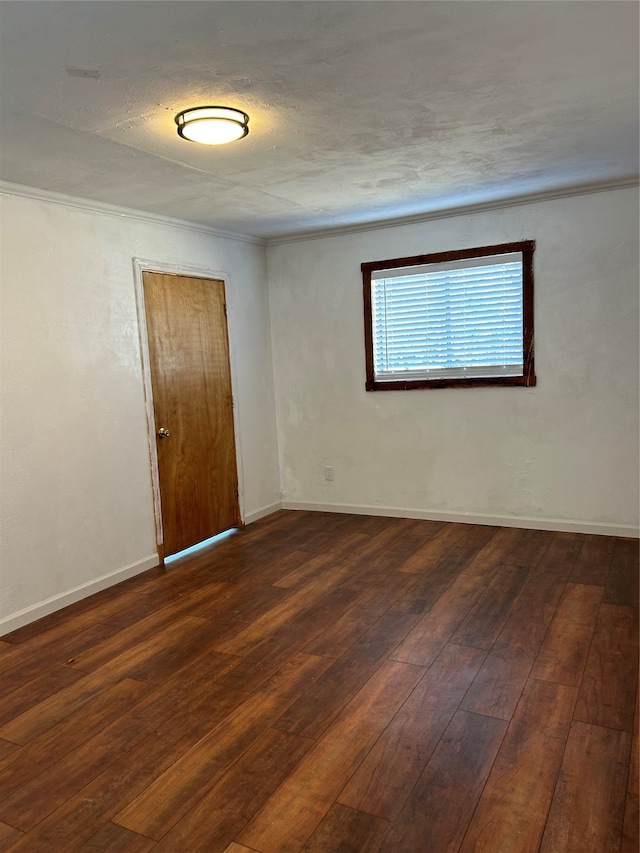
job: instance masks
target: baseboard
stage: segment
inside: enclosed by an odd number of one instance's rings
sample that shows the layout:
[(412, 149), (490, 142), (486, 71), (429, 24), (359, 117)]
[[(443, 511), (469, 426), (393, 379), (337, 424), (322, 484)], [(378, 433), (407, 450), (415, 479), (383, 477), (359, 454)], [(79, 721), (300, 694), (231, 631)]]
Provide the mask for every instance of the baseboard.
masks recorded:
[(159, 564), (158, 554), (154, 554), (117, 570), (31, 606), (9, 616), (0, 619), (0, 636), (7, 634), (91, 595), (154, 567)]
[(249, 524), (269, 515), (283, 508), (281, 500), (274, 503), (263, 507), (250, 513), (247, 513), (244, 517), (244, 523)]
[(636, 538), (640, 538), (640, 528), (629, 525), (536, 517), (505, 516), (406, 509), (395, 507), (289, 501), (285, 500), (281, 503), (283, 509), (370, 515), (474, 524), (484, 525), (594, 534)]

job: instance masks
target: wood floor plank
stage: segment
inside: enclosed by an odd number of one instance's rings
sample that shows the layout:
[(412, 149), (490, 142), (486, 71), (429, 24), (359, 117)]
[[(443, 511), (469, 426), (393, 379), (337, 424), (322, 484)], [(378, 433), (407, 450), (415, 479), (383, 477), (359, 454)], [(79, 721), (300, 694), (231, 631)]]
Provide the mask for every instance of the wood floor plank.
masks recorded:
[(136, 653), (137, 661), (130, 666), (126, 664), (124, 669), (119, 664), (124, 663), (127, 657), (126, 652), (111, 663), (121, 672), (126, 671), (129, 677), (150, 683), (161, 684), (165, 682), (191, 662), (211, 650), (218, 641), (220, 632), (217, 625), (206, 619), (188, 616), (176, 621), (175, 626), (162, 631), (162, 642), (146, 642), (143, 654)]
[(415, 622), (417, 617), (403, 613), (387, 612), (337, 661), (333, 663), (299, 699), (293, 703), (274, 725), (279, 729), (313, 738), (319, 738), (347, 703), (363, 686), (398, 643), (404, 638)]
[(579, 540), (565, 537), (557, 537), (547, 541), (547, 547), (531, 570), (529, 579), (521, 595), (506, 621), (495, 643), (461, 705), (463, 709), (508, 720), (512, 718), (525, 686), (528, 677), (562, 595), (580, 546)]
[(129, 679), (125, 679), (102, 692), (91, 701), (30, 742), (0, 766), (0, 800), (6, 799), (41, 773), (112, 723), (113, 719), (128, 711), (153, 690), (151, 686)]
[(585, 535), (570, 577), (570, 582), (578, 584), (595, 585), (604, 587), (607, 579), (616, 542), (616, 538), (598, 535)]
[(109, 625), (98, 622), (61, 641), (53, 643), (44, 648), (39, 648), (35, 650), (28, 656), (24, 654), (32, 644), (24, 644), (12, 647), (14, 651), (23, 653), (18, 663), (10, 667), (0, 665), (0, 696), (6, 696), (13, 690), (23, 686), (29, 681), (40, 676), (47, 665), (51, 667), (72, 665), (75, 661), (76, 657), (112, 635), (118, 630), (116, 626)]
[(425, 614), (391, 655), (391, 659), (426, 667), (432, 664), (470, 610), (470, 606), (466, 602), (468, 597), (466, 592), (451, 588), (445, 592), (429, 611)]
[(255, 692), (288, 660), (299, 651), (305, 648), (310, 639), (323, 630), (331, 621), (335, 613), (348, 608), (358, 598), (359, 592), (346, 587), (339, 587), (320, 597), (316, 604), (308, 607), (297, 617), (269, 631), (265, 638), (257, 640), (252, 650), (245, 655), (239, 663), (222, 678), (221, 682), (246, 691)]
[[(582, 533), (567, 533), (557, 532), (555, 533), (547, 533), (548, 538), (548, 544), (538, 559), (531, 560), (536, 563), (531, 570), (533, 574), (543, 574), (549, 571), (553, 571), (567, 582), (582, 548)], [(537, 534), (541, 538), (544, 531), (539, 530), (528, 532)], [(544, 544), (544, 539), (536, 539), (537, 544)], [(523, 539), (519, 544), (522, 546), (527, 544), (527, 540)], [(526, 561), (527, 566), (530, 561)]]
[[(174, 624), (144, 642), (136, 644), (97, 670), (85, 675), (81, 670), (62, 669), (72, 678), (74, 683), (50, 696), (0, 728), (0, 736), (17, 743), (27, 743), (91, 700), (100, 691), (139, 670), (145, 673), (145, 665), (159, 667), (165, 678), (185, 664), (176, 645), (186, 632), (204, 627), (207, 632), (215, 630), (210, 623), (191, 617), (183, 617), (175, 620)], [(149, 678), (154, 678), (152, 669)]]
[(265, 614), (276, 604), (280, 603), (289, 594), (288, 590), (274, 587), (270, 585), (262, 586), (240, 581), (236, 583), (229, 584), (221, 596), (213, 596), (204, 601), (199, 601), (195, 611), (199, 617), (210, 619), (218, 625), (225, 625), (225, 630), (221, 632), (221, 639), (235, 634), (239, 628), (245, 627), (247, 623)]
[(307, 753), (293, 772), (279, 787), (239, 836), (238, 841), (265, 853), (297, 853), (309, 839), (333, 804), (336, 797), (388, 723), (424, 674), (421, 668), (394, 662), (385, 662), (349, 704), (320, 741)]
[(494, 547), (491, 558), (486, 555), (483, 560), (474, 559), (458, 576), (450, 586), (420, 620), (391, 656), (392, 659), (423, 666), (429, 666), (440, 653), (490, 582), (498, 568), (494, 561), (496, 550)]
[(629, 771), (628, 792), (637, 796), (640, 794), (640, 740), (639, 736), (640, 732), (640, 721), (639, 717), (640, 703), (640, 689), (636, 689), (636, 695), (631, 754)]
[(375, 587), (365, 590), (346, 611), (312, 639), (303, 649), (308, 653), (338, 659), (347, 652), (394, 603), (407, 589), (413, 582), (413, 578), (401, 576), (389, 591)]
[(503, 741), (460, 849), (461, 853), (537, 853), (544, 830), (555, 783), (561, 763), (577, 693), (576, 688), (544, 682), (530, 680), (527, 685)]
[(370, 851), (377, 850), (388, 830), (388, 822), (376, 817), (335, 803), (324, 817), (311, 837), (303, 847), (300, 853), (326, 853), (330, 851), (334, 853), (349, 853), (349, 851)]
[(6, 759), (15, 754), (20, 749), (19, 745), (6, 740), (0, 739), (0, 768), (6, 764)]
[(528, 529), (520, 532), (520, 536), (505, 556), (504, 563), (510, 565), (516, 565), (528, 566), (531, 570), (544, 558), (554, 539), (555, 534), (548, 531)]
[(313, 743), (310, 739), (268, 728), (252, 745), (231, 768), (164, 837), (157, 845), (158, 853), (174, 853), (179, 850), (191, 853), (222, 853), (278, 786), (292, 771)]
[[(201, 735), (202, 721), (197, 719), (197, 710), (200, 705), (206, 710), (220, 696), (216, 706), (217, 716), (224, 718), (225, 709), (229, 712), (244, 698), (244, 694), (231, 691), (215, 682), (216, 673), (224, 671), (230, 662), (220, 655), (211, 653), (186, 667), (164, 686), (156, 688), (150, 685), (127, 681), (111, 685), (107, 684), (103, 693), (65, 718), (57, 725), (29, 744), (5, 763), (2, 773), (5, 794), (23, 787), (26, 778), (31, 778), (31, 790), (36, 798), (56, 786), (54, 781), (56, 772), (65, 773), (64, 767), (52, 768), (50, 776), (42, 772), (56, 761), (68, 759), (72, 765), (84, 761), (92, 762), (93, 753), (112, 750), (114, 761), (120, 757), (119, 747), (123, 754), (148, 737), (150, 732), (161, 733), (177, 715), (192, 711), (187, 723), (180, 727), (181, 735), (186, 736), (191, 728), (195, 730), (194, 741)], [(109, 725), (102, 727), (105, 709), (112, 701), (119, 702), (124, 697), (129, 698), (125, 712), (112, 718)], [(33, 772), (29, 774), (29, 758), (31, 754)], [(208, 713), (205, 718), (204, 727), (209, 725)]]
[(294, 549), (292, 545), (284, 554), (278, 554), (273, 558), (269, 557), (264, 562), (256, 563), (254, 572), (244, 578), (234, 577), (235, 584), (230, 583), (234, 588), (242, 587), (245, 593), (249, 595), (258, 588), (254, 582), (255, 581), (266, 586), (275, 583), (293, 571), (308, 563), (311, 558), (309, 554), (301, 549)]
[(403, 562), (399, 568), (401, 572), (420, 573), (437, 561), (447, 555), (450, 550), (462, 537), (467, 531), (464, 524), (447, 524), (434, 534), (426, 543)]
[(198, 695), (170, 691), (159, 701), (152, 696), (148, 697), (98, 735), (38, 776), (0, 806), (0, 811), (9, 813), (11, 824), (34, 827), (21, 842), (20, 850), (70, 850), (90, 837), (129, 801), (139, 794), (211, 729), (211, 707), (216, 708), (216, 720), (220, 726), (245, 697), (213, 683), (202, 686)]
[(542, 843), (539, 853), (556, 853), (559, 849), (566, 853), (618, 853), (621, 844), (626, 798), (626, 788), (631, 736), (627, 733), (579, 722), (575, 722), (571, 728)]
[(167, 626), (172, 625), (176, 619), (175, 611), (170, 607), (165, 606), (161, 610), (153, 612), (133, 625), (123, 628), (102, 642), (98, 643), (84, 653), (75, 655), (74, 668), (85, 673), (94, 671), (124, 653), (129, 653), (133, 646), (143, 643), (149, 638), (157, 642), (157, 633), (162, 632)]
[(394, 609), (414, 613), (420, 614), (431, 609), (438, 599), (444, 592), (450, 586), (477, 554), (477, 549), (461, 548), (454, 546), (444, 555), (432, 563), (421, 572), (413, 584), (399, 601), (394, 604)]
[(15, 844), (19, 839), (23, 837), (23, 833), (11, 826), (0, 821), (0, 849), (7, 850)]
[[(222, 561), (215, 555), (215, 575), (218, 580), (228, 583), (236, 590), (256, 591), (259, 587), (269, 586), (293, 569), (304, 564), (318, 555), (305, 551), (294, 541), (289, 545), (284, 539), (277, 549), (270, 548), (268, 541), (252, 546), (253, 554), (232, 552)], [(199, 573), (203, 581), (211, 570), (211, 558), (202, 557), (202, 566)]]
[(632, 733), (638, 674), (638, 614), (635, 608), (603, 604), (600, 609), (589, 656), (587, 662), (576, 708), (575, 719)]
[[(359, 533), (367, 533), (367, 538), (350, 554), (343, 553), (339, 559), (341, 569), (350, 573), (354, 578), (361, 580), (368, 573), (362, 572), (362, 568), (371, 569), (376, 560), (385, 565), (398, 567), (399, 563), (393, 552), (393, 547), (403, 539), (403, 527), (400, 523), (403, 519), (385, 519), (377, 517), (371, 517), (367, 518), (359, 516), (357, 529)], [(330, 536), (319, 551), (324, 555), (336, 546)]]
[(117, 594), (100, 596), (92, 612), (99, 618), (100, 622), (112, 625), (117, 628), (125, 627), (151, 614), (177, 602), (180, 594), (187, 586), (175, 590), (175, 580), (173, 575), (165, 569), (152, 586), (148, 583), (136, 588), (118, 590)]
[(83, 674), (62, 666), (54, 666), (46, 669), (42, 675), (31, 679), (22, 686), (17, 687), (4, 697), (0, 709), (0, 737), (15, 743), (22, 744), (26, 741), (19, 731), (19, 726), (15, 723), (22, 717), (31, 713), (33, 707), (39, 707), (48, 700), (55, 703), (55, 697), (65, 688), (70, 688), (83, 679)]
[(492, 650), (486, 658), (477, 676), (460, 705), (461, 709), (506, 720), (511, 719), (519, 702), (531, 670), (535, 653), (526, 649), (515, 649), (511, 652), (501, 648)]
[(519, 566), (505, 566), (498, 571), (485, 591), (471, 610), (452, 638), (453, 643), (471, 646), (488, 650), (492, 647), (508, 616), (521, 594), (529, 575), (529, 568)]
[[(377, 515), (370, 515), (354, 513), (349, 516), (353, 524), (355, 524), (359, 531), (368, 533), (369, 535), (374, 536), (381, 532), (384, 533), (390, 529), (400, 531), (400, 535), (404, 535), (404, 529), (407, 519), (397, 517)], [(325, 519), (330, 525), (336, 521), (336, 514), (327, 511)], [(428, 526), (432, 526), (432, 521)]]
[(219, 643), (216, 649), (221, 652), (237, 655), (244, 655), (252, 651), (258, 643), (265, 641), (280, 629), (282, 625), (294, 620), (313, 607), (317, 607), (319, 595), (327, 595), (335, 591), (336, 586), (340, 586), (343, 578), (340, 572), (323, 572), (317, 577), (311, 580), (301, 588), (292, 592), (280, 603), (237, 632), (234, 636)]
[[(188, 583), (185, 577), (185, 583), (178, 588), (165, 578), (154, 595), (144, 594), (131, 595), (127, 602), (122, 602), (116, 607), (114, 601), (102, 618), (103, 622), (120, 630), (134, 626), (148, 617), (156, 616), (162, 622), (168, 611), (175, 617), (180, 613), (193, 616), (199, 616), (208, 603), (221, 601), (231, 584), (225, 582), (217, 583), (207, 583), (201, 586), (197, 583), (197, 579), (191, 572)], [(102, 606), (101, 611), (106, 611), (106, 605)], [(99, 665), (94, 661), (93, 666)]]
[(620, 853), (636, 853), (640, 848), (640, 835), (639, 826), (640, 822), (639, 803), (638, 795), (628, 793), (626, 797), (625, 815), (623, 829), (622, 841), (620, 849)]
[(499, 527), (495, 527), (483, 525), (469, 524), (462, 536), (456, 543), (458, 547), (467, 547), (477, 549), (481, 549), (487, 546), (500, 529)]
[(614, 551), (606, 583), (603, 601), (608, 604), (632, 607), (638, 608), (639, 576), (639, 551), (638, 540), (632, 539), (618, 539), (615, 544)]
[[(128, 725), (125, 718), (121, 718), (118, 722), (103, 730), (39, 774), (0, 804), (0, 818), (21, 829), (30, 829), (97, 777), (111, 763), (124, 764), (127, 748), (140, 737), (139, 719)], [(213, 699), (217, 699), (221, 712), (224, 708), (220, 694), (225, 690), (218, 685), (214, 686), (189, 703), (190, 719), (181, 724), (179, 738), (190, 744), (197, 741), (211, 726), (206, 714)], [(238, 703), (240, 697), (227, 691), (225, 698), (228, 712)], [(169, 752), (173, 743), (169, 737), (161, 746)], [(144, 720), (144, 708), (139, 715)], [(159, 737), (157, 730), (153, 737)]]
[(371, 518), (340, 514), (339, 518), (334, 516), (333, 524), (328, 526), (326, 518), (321, 518), (316, 520), (317, 527), (312, 531), (307, 531), (299, 543), (299, 547), (313, 554), (324, 553), (335, 544), (338, 538), (341, 545), (343, 540), (356, 534), (360, 537), (364, 537), (368, 541), (377, 536), (392, 540), (403, 534), (399, 526), (404, 520), (400, 519), (379, 517), (371, 522)]
[(462, 711), (457, 711), (443, 737), (421, 776), (408, 802), (380, 851), (401, 851), (405, 853), (425, 853), (430, 850), (439, 853), (457, 853), (506, 731), (507, 722)]
[(182, 818), (197, 801), (213, 786), (228, 764), (236, 760), (268, 728), (279, 718), (286, 709), (330, 664), (330, 660), (299, 653), (272, 680), (270, 685), (259, 694), (252, 695), (231, 715), (202, 738), (115, 817), (113, 821), (138, 833), (158, 840)]
[(387, 554), (392, 556), (399, 566), (411, 557), (445, 525), (441, 522), (432, 522), (428, 528), (424, 527), (422, 521), (404, 519), (405, 524), (396, 538), (386, 543), (383, 550)]
[(476, 673), (486, 654), (480, 650), (458, 646), (448, 645), (430, 668), (379, 738), (338, 797), (338, 802), (351, 807), (388, 820), (395, 819), (454, 714), (459, 703)]
[(362, 533), (354, 533), (340, 538), (339, 545), (318, 556), (308, 559), (275, 582), (274, 586), (289, 589), (299, 588), (314, 578), (320, 570), (329, 565), (333, 565), (344, 554), (352, 553), (358, 546), (367, 541), (368, 537)]
[(127, 830), (114, 824), (108, 823), (95, 835), (77, 849), (86, 853), (124, 853), (147, 853), (156, 847), (155, 842)]
[(99, 775), (105, 764), (114, 759), (114, 752), (109, 744), (90, 741), (88, 746), (82, 747), (62, 759), (20, 788), (0, 805), (0, 818), (25, 831), (30, 830), (93, 779)]
[[(524, 538), (526, 530), (516, 528), (500, 528), (480, 550), (474, 559), (473, 565), (479, 569), (496, 569), (505, 564), (514, 564), (507, 558)], [(521, 564), (530, 565), (530, 559), (528, 559)]]
[(357, 589), (360, 593), (373, 588), (388, 589), (393, 588), (393, 581), (397, 576), (409, 578), (415, 583), (415, 576), (411, 574), (405, 575), (398, 570), (399, 563), (390, 551), (383, 550), (365, 554), (361, 554), (344, 564), (346, 572), (344, 582), (351, 588)]
[(548, 632), (538, 654), (530, 676), (542, 680), (557, 682), (578, 687), (580, 686), (596, 623), (603, 591), (601, 587), (574, 584), (568, 583)]

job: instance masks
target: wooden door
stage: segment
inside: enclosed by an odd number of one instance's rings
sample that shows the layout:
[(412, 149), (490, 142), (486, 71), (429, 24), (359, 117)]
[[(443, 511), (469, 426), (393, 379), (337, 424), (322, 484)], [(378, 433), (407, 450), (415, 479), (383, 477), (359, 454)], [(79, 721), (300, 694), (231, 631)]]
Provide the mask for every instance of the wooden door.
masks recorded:
[(240, 523), (232, 396), (224, 282), (179, 275), (144, 272), (143, 282), (156, 438), (162, 523), (163, 557), (175, 553)]

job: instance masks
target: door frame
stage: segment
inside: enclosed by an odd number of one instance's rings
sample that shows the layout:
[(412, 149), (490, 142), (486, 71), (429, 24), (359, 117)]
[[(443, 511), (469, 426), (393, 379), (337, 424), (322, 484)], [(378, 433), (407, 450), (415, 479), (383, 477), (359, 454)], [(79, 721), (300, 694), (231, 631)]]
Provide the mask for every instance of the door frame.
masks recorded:
[(236, 404), (238, 384), (235, 371), (236, 357), (236, 337), (233, 331), (233, 309), (230, 284), (231, 278), (230, 273), (205, 267), (198, 267), (181, 264), (173, 264), (134, 257), (133, 262), (136, 305), (147, 427), (147, 432), (156, 534), (156, 545), (160, 562), (164, 562), (163, 541), (163, 531), (156, 435), (157, 431), (154, 414), (147, 326), (146, 319), (143, 279), (143, 273), (148, 272), (222, 281), (224, 285), (228, 341), (233, 407), (233, 418), (237, 475), (238, 479), (238, 501), (241, 523), (245, 520), (243, 493), (242, 461), (240, 451), (238, 409)]

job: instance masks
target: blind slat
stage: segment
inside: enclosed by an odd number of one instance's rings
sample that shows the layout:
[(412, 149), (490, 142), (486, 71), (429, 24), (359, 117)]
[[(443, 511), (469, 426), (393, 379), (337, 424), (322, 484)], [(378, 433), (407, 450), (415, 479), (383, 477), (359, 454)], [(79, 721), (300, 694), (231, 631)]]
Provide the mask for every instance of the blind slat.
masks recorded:
[(424, 376), (461, 374), (469, 375), (478, 370), (484, 375), (521, 375), (523, 360), (522, 260), (511, 255), (504, 261), (478, 265), (475, 259), (469, 259), (470, 267), (442, 268), (436, 265), (403, 276), (394, 271), (392, 276), (375, 278), (372, 282), (372, 306), (374, 342), (374, 365), (377, 378), (402, 375)]

